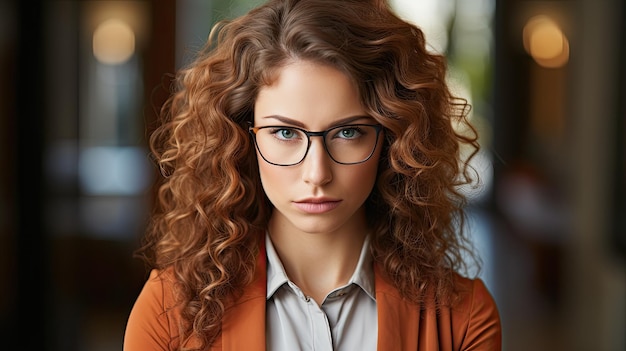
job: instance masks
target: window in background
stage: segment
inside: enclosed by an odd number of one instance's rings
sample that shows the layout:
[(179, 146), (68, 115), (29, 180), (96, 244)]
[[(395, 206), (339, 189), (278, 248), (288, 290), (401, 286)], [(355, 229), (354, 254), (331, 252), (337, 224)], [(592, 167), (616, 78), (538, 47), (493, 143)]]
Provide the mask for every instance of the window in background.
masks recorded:
[(91, 350), (114, 349), (118, 347), (125, 320), (144, 278), (142, 263), (132, 257), (138, 240), (144, 232), (150, 208), (152, 181), (155, 170), (150, 161), (145, 128), (146, 112), (144, 86), (147, 75), (146, 49), (154, 47), (149, 35), (155, 30), (151, 20), (157, 3), (146, 1), (45, 1), (43, 45), (45, 55), (39, 59), (45, 64), (45, 100), (44, 133), (45, 235), (49, 244), (45, 246), (50, 285), (44, 292), (48, 309), (45, 313), (47, 338), (45, 344), (52, 350)]
[(143, 119), (143, 69), (140, 52), (147, 39), (149, 9), (147, 3), (120, 1), (105, 2), (93, 1), (82, 3), (63, 2), (51, 7), (55, 17), (52, 36), (67, 39), (54, 41), (59, 47), (50, 50), (52, 83), (56, 85), (50, 87), (51, 117), (47, 165), (52, 190), (55, 194), (48, 210), (53, 235), (83, 235), (109, 239), (134, 239), (142, 232), (148, 209), (148, 194), (152, 179), (152, 167), (149, 162)]
[(150, 187), (152, 174), (145, 143), (143, 119), (143, 86), (142, 65), (140, 51), (146, 40), (148, 8), (141, 2), (94, 2), (85, 5), (82, 27), (82, 36), (80, 84), (85, 89), (80, 89), (78, 174), (81, 193), (80, 215), (81, 225), (86, 232), (99, 236), (136, 236), (142, 229), (147, 207), (147, 194)]

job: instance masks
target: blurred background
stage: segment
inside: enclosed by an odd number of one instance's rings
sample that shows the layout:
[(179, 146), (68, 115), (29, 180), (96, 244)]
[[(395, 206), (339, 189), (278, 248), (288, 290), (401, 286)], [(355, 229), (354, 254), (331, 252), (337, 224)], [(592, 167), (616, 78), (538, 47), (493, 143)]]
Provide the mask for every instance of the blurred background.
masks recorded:
[[(157, 174), (148, 157), (147, 138), (155, 123), (156, 111), (167, 96), (172, 75), (203, 45), (215, 20), (236, 16), (259, 4), (262, 0), (30, 1), (7, 0), (0, 2), (0, 334), (7, 349), (42, 350), (121, 350), (126, 318), (149, 272), (134, 256), (152, 204), (153, 184)], [(504, 350), (626, 350), (626, 4), (619, 0), (395, 0), (390, 3), (400, 16), (423, 27), (432, 50), (449, 56), (451, 88), (472, 103), (471, 121), (481, 134), (482, 151), (472, 162), (482, 182), (462, 190), (471, 198), (467, 230), (484, 262), (479, 274), (494, 295), (502, 316)]]

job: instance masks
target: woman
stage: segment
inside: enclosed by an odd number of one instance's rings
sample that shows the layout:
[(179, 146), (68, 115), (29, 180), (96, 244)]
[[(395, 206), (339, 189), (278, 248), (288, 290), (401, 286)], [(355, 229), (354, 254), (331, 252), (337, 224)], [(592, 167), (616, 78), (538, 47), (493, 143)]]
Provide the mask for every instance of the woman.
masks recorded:
[(465, 241), (457, 229), (463, 217), (464, 198), (456, 189), (469, 181), (467, 163), (459, 159), (462, 144), (478, 150), (477, 137), (457, 132), (452, 125), (466, 125), (467, 103), (452, 96), (445, 82), (445, 58), (427, 52), (422, 31), (396, 17), (381, 0), (274, 0), (217, 29), (204, 52), (189, 67), (179, 72), (177, 89), (163, 109), (164, 122), (151, 138), (152, 151), (165, 177), (158, 194), (158, 206), (141, 252), (153, 269), (129, 316), (124, 345), (125, 350), (500, 350), (500, 323), (496, 305), (481, 280), (459, 276)]

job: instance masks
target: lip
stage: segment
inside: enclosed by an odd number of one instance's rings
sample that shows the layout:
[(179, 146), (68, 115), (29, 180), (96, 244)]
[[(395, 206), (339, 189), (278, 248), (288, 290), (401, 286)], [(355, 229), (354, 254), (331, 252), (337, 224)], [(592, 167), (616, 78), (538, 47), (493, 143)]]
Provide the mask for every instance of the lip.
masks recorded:
[(329, 212), (338, 207), (341, 202), (341, 200), (329, 198), (309, 198), (296, 201), (293, 202), (294, 206), (303, 212), (310, 214), (319, 214)]

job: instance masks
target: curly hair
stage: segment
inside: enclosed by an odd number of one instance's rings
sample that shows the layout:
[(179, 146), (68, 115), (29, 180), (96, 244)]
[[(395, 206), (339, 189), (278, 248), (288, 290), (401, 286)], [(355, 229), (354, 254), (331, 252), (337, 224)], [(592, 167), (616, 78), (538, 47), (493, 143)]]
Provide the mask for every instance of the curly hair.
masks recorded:
[[(253, 121), (253, 108), (259, 88), (271, 84), (280, 68), (297, 59), (331, 66), (346, 74), (357, 86), (360, 99), (366, 111), (384, 127), (385, 136), (376, 184), (365, 205), (374, 230), (371, 245), (372, 255), (383, 273), (407, 299), (420, 303), (426, 290), (434, 291), (441, 302), (451, 301), (454, 294), (453, 273), (463, 266), (462, 252), (469, 246), (459, 229), (462, 225), (466, 200), (458, 190), (459, 185), (471, 183), (468, 161), (461, 158), (461, 145), (468, 145), (474, 155), (479, 147), (475, 131), (467, 121), (469, 106), (466, 101), (452, 95), (446, 83), (446, 62), (444, 56), (428, 52), (422, 30), (398, 18), (383, 0), (272, 0), (239, 18), (218, 24), (211, 33), (206, 45), (191, 64), (177, 73), (175, 90), (161, 110), (162, 122), (150, 138), (151, 149), (163, 175), (152, 220), (140, 253), (152, 267), (172, 270), (177, 280), (177, 292), (186, 324), (180, 327), (181, 336), (199, 338), (206, 347), (218, 337), (225, 308), (253, 279), (260, 238), (268, 223), (272, 208), (261, 187), (255, 150), (247, 131), (248, 123)], [(463, 124), (470, 133), (462, 133), (454, 127)]]

